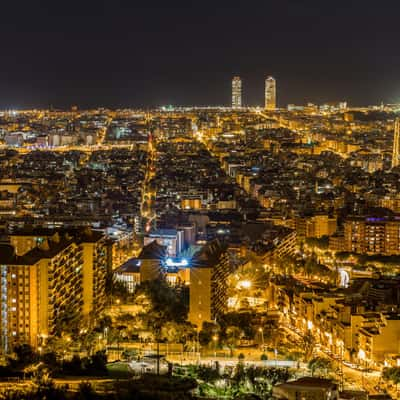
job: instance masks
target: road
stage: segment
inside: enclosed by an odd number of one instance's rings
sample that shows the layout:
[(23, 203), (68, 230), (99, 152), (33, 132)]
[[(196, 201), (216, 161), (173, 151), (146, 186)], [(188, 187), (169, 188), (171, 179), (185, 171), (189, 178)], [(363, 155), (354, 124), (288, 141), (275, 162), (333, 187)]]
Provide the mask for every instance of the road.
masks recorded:
[[(338, 365), (338, 370), (343, 370), (344, 386), (346, 388), (369, 391), (369, 394), (379, 394), (383, 392), (382, 390), (378, 390), (375, 388), (379, 386), (380, 376), (380, 372), (376, 371), (370, 372), (365, 372), (358, 370), (360, 369), (351, 368), (345, 364), (340, 360), (334, 358), (325, 350), (321, 348), (320, 350), (317, 350), (317, 354), (323, 357), (328, 358)], [(289, 334), (297, 340), (299, 340), (301, 337), (300, 333), (299, 333), (291, 327), (287, 325), (282, 325), (282, 328)], [(338, 380), (340, 381), (340, 373), (337, 373)]]

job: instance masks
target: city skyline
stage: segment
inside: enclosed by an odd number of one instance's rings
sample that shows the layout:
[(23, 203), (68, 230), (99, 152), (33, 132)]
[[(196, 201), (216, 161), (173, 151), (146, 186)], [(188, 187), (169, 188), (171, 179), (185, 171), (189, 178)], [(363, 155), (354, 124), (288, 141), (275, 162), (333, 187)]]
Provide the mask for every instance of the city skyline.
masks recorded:
[(369, 0), (250, 2), (157, 2), (136, 4), (127, 0), (94, 0), (61, 2), (16, 0), (3, 5), (0, 27), (3, 53), (0, 69), (0, 400), (39, 399), (78, 400), (171, 399), (282, 400), (399, 399), (400, 363), (400, 58), (395, 50), (400, 37), (397, 26), (400, 4), (390, 0), (378, 4)]
[[(77, 386), (94, 376), (107, 380), (104, 388), (121, 398), (114, 384), (123, 385), (122, 377), (113, 373), (115, 366), (125, 370), (130, 383), (163, 373), (171, 386), (182, 377), (181, 365), (190, 367), (194, 393), (211, 399), (222, 378), (227, 382), (225, 398), (235, 400), (238, 389), (267, 400), (273, 394), (288, 400), (311, 388), (322, 395), (328, 386), (337, 399), (349, 389), (397, 397), (393, 384), (400, 369), (400, 231), (399, 104), (356, 108), (341, 102), (275, 107), (275, 79), (265, 74), (257, 89), (267, 95), (265, 107), (241, 107), (241, 78), (230, 79), (234, 103), (224, 107), (170, 107), (154, 109), (91, 109), (0, 111), (0, 352), (4, 377), (26, 374), (25, 381), (3, 381), (3, 389), (24, 398), (23, 389), (32, 391), (31, 399), (42, 398), (44, 390), (30, 371), (40, 368), (50, 381), (62, 378), (70, 387), (54, 399), (70, 399)], [(248, 377), (238, 379), (220, 375), (215, 365), (265, 377), (281, 374), (280, 380), (250, 387)], [(204, 385), (201, 363), (212, 363), (213, 376)], [(97, 386), (90, 398), (104, 400)], [(162, 389), (157, 383), (143, 387)]]

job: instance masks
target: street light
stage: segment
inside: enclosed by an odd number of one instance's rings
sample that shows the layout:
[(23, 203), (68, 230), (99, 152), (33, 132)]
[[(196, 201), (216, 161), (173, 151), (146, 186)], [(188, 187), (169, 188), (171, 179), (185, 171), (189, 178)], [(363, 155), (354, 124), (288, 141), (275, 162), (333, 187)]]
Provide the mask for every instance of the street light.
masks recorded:
[(200, 362), (200, 356), (201, 358), (200, 352), (200, 348), (199, 335), (200, 331), (201, 330), (197, 329), (197, 351), (199, 359)]
[(242, 280), (244, 281), (239, 281), (237, 287), (238, 285), (238, 288), (246, 289), (250, 289), (252, 285), (252, 282), (248, 280)]
[(216, 336), (215, 334), (212, 338), (212, 339), (214, 343), (214, 356), (216, 359), (216, 349), (218, 338), (217, 334)]
[(260, 332), (262, 341), (262, 349), (264, 352), (264, 339), (263, 328), (261, 327), (257, 330)]

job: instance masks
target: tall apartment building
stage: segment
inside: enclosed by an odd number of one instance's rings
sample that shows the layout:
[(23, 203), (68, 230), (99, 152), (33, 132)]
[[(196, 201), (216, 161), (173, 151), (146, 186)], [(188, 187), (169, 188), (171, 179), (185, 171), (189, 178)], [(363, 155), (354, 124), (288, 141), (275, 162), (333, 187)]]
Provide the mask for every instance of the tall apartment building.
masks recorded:
[(400, 219), (395, 217), (391, 218), (387, 217), (378, 218), (374, 217), (353, 217), (347, 219), (344, 224), (344, 235), (346, 251), (356, 252), (357, 253), (393, 255), (400, 254)]
[(357, 348), (359, 349), (358, 354), (362, 356), (361, 359), (371, 365), (375, 366), (383, 363), (387, 359), (394, 355), (398, 355), (400, 351), (400, 317), (396, 314), (379, 314), (373, 323), (367, 323), (358, 330)]
[(270, 110), (275, 110), (276, 108), (276, 80), (271, 76), (269, 76), (265, 81), (265, 109)]
[(396, 118), (395, 120), (394, 131), (393, 148), (392, 153), (392, 168), (397, 167), (400, 163), (399, 157), (400, 147), (400, 119)]
[(306, 216), (300, 217), (296, 217), (295, 222), (296, 231), (299, 239), (302, 239), (310, 237), (320, 238), (323, 236), (329, 236), (336, 232), (337, 226), (337, 217), (331, 217), (326, 214), (320, 214), (322, 215)]
[(236, 76), (232, 78), (232, 108), (238, 108), (242, 107), (242, 82), (240, 77)]
[(206, 245), (198, 252), (194, 256), (192, 260), (192, 267), (190, 270), (190, 294), (189, 321), (201, 329), (203, 322), (210, 322), (216, 318), (218, 314), (224, 311), (227, 305), (227, 279), (230, 272), (229, 260), (226, 246), (218, 240), (214, 240)]
[(378, 200), (379, 202), (379, 206), (382, 207), (387, 208), (391, 210), (396, 213), (400, 213), (400, 194), (396, 193), (392, 193), (394, 194), (388, 194)]
[(107, 245), (102, 233), (90, 230), (74, 231), (54, 232), (50, 237), (50, 232), (21, 233), (11, 236), (11, 245), (0, 245), (0, 278), (1, 310), (0, 319), (2, 352), (9, 352), (16, 343), (28, 343), (34, 347), (39, 346), (46, 338), (58, 333), (65, 321), (75, 321), (87, 326), (105, 307), (105, 280), (107, 269)]

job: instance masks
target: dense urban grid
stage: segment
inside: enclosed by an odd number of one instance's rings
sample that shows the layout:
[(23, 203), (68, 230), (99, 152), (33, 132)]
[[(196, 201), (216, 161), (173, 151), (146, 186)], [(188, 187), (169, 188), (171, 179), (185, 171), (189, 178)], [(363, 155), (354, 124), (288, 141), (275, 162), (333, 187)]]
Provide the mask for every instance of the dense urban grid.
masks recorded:
[(258, 108), (243, 107), (241, 77), (232, 79), (232, 107), (184, 108), (170, 106), (145, 110), (118, 109), (5, 111), (0, 113), (0, 247), (1, 337), (0, 398), (92, 398), (183, 399), (188, 398), (261, 399), (345, 399), (396, 398), (400, 374), (400, 139), (399, 104), (388, 104), (352, 109), (345, 102), (276, 108), (277, 84), (273, 76), (265, 79), (265, 106)]

